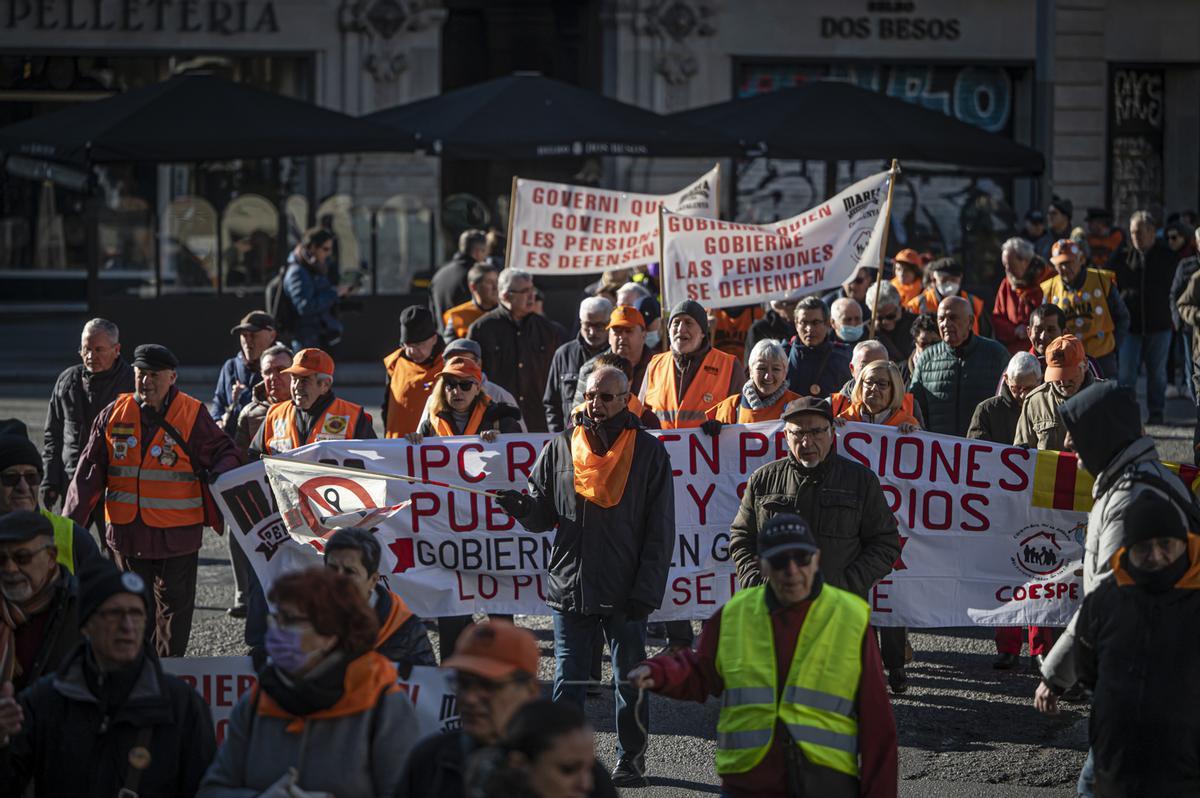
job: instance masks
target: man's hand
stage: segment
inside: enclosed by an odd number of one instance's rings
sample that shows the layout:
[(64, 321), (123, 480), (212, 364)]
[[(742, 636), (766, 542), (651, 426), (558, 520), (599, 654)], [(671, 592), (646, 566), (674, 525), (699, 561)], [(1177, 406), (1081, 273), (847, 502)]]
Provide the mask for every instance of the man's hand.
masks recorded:
[(235, 380), (230, 388), (230, 408), (236, 407), (242, 394), (246, 389), (246, 385), (237, 380)]
[(499, 431), (495, 429), (481, 431), (480, 436), (483, 441), (489, 443), (495, 442), (499, 435)]
[(631, 685), (638, 689), (650, 690), (654, 690), (657, 685), (651, 677), (651, 669), (646, 665), (638, 665), (627, 674), (626, 679)]
[(23, 711), (20, 705), (14, 697), (14, 688), (11, 681), (0, 685), (0, 747), (7, 745), (12, 737), (16, 735), (21, 731), (23, 724)]
[(533, 511), (534, 501), (527, 495), (511, 489), (503, 489), (495, 492), (496, 501), (505, 512), (514, 518), (519, 519), (525, 517)]
[(1059, 698), (1044, 679), (1039, 684), (1036, 690), (1034, 703), (1037, 710), (1044, 714), (1053, 715), (1058, 714), (1059, 710), (1058, 706)]
[(700, 425), (700, 429), (707, 435), (711, 437), (718, 437), (724, 425), (719, 420), (711, 419), (704, 422)]

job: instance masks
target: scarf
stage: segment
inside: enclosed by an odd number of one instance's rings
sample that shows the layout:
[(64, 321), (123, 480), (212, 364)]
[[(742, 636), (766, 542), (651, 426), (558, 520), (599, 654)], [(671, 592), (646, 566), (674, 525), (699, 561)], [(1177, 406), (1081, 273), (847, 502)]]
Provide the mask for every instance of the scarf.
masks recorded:
[(479, 433), (490, 398), (481, 391), (475, 400), (468, 420), (465, 414), (460, 414), (447, 407), (448, 413), (455, 424), (462, 418), (465, 422), (461, 433), (456, 432), (451, 422), (446, 419), (441, 412), (430, 419), (436, 435), (443, 437), (458, 435), (470, 435)]
[(28, 599), (22, 602), (13, 602), (0, 593), (0, 684), (13, 681), (14, 677), (21, 676), (23, 671), (16, 657), (15, 637), (18, 628), (26, 623), (28, 619), (44, 611), (49, 606), (66, 577), (65, 572), (60, 568), (57, 578), (48, 579), (45, 585)]
[(286, 730), (292, 733), (302, 733), (307, 721), (335, 718), (364, 713), (376, 706), (382, 695), (398, 691), (396, 666), (372, 649), (348, 663), (341, 652), (333, 654), (303, 679), (293, 680), (269, 665), (260, 674), (260, 685), (262, 692), (258, 694), (258, 713), (265, 716), (288, 719)]
[(571, 448), (574, 476), (574, 487), (577, 494), (603, 508), (611, 508), (620, 502), (628, 479), (634, 453), (636, 429), (629, 427), (619, 434), (603, 455), (595, 453), (587, 439), (587, 433), (582, 426), (576, 426), (571, 437)]
[(774, 406), (788, 389), (788, 385), (786, 381), (775, 392), (764, 398), (754, 386), (752, 380), (747, 380), (742, 387), (742, 399), (746, 406), (753, 410), (762, 410)]

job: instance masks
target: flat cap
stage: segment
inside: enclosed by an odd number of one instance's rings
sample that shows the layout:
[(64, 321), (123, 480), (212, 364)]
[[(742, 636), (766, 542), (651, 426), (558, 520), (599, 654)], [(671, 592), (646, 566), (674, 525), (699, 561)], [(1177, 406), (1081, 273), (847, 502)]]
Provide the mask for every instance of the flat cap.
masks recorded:
[(231, 329), (231, 334), (238, 334), (242, 332), (256, 332), (269, 329), (276, 330), (275, 320), (270, 314), (262, 310), (255, 310), (246, 314), (239, 323)]
[(135, 348), (132, 365), (138, 368), (152, 371), (173, 370), (178, 367), (179, 362), (175, 355), (166, 347), (158, 344), (143, 344)]
[(0, 517), (0, 543), (17, 543), (29, 541), (39, 536), (53, 536), (53, 527), (49, 519), (38, 512), (28, 511), (14, 511)]
[(788, 403), (784, 408), (781, 417), (784, 422), (795, 422), (801, 414), (809, 413), (818, 415), (832, 423), (833, 415), (830, 403), (824, 399), (812, 396), (803, 396)]

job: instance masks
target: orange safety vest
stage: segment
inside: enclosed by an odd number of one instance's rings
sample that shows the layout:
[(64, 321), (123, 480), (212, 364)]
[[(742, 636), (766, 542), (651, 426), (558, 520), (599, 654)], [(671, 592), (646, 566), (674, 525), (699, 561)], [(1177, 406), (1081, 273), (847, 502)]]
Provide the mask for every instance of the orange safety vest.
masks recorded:
[(361, 406), (336, 397), (312, 428), (307, 440), (300, 441), (296, 424), (296, 407), (291, 400), (276, 403), (270, 408), (264, 422), (264, 445), (268, 454), (281, 454), (306, 444), (327, 440), (339, 440), (352, 439), (360, 418), (364, 411)]
[(1115, 350), (1115, 324), (1108, 303), (1108, 298), (1116, 281), (1114, 273), (1108, 270), (1088, 268), (1083, 285), (1078, 290), (1071, 288), (1057, 275), (1041, 283), (1045, 303), (1055, 305), (1062, 309), (1068, 320), (1063, 332), (1073, 334), (1083, 342), (1086, 354), (1093, 358), (1102, 358)]
[(784, 407), (791, 401), (800, 398), (799, 394), (786, 389), (781, 398), (769, 407), (756, 410), (742, 406), (741, 401), (742, 397), (741, 393), (734, 394), (726, 398), (710, 409), (706, 413), (707, 418), (719, 421), (723, 424), (743, 424), (763, 421), (778, 420), (781, 416)]
[(710, 408), (717, 399), (727, 396), (734, 365), (738, 361), (735, 357), (716, 349), (710, 349), (684, 395), (680, 400), (673, 354), (669, 351), (654, 356), (648, 364), (644, 379), (646, 390), (645, 405), (659, 418), (662, 429), (686, 428), (698, 427), (708, 419), (704, 409)]
[[(476, 400), (475, 404), (462, 435), (472, 435), (479, 432), (482, 424), (483, 418), (491, 398), (481, 391)], [(445, 437), (460, 434), (453, 431), (450, 422), (435, 414), (431, 414), (430, 421), (436, 435)]]
[(452, 326), (457, 338), (466, 338), (470, 325), (488, 311), (481, 308), (472, 299), (446, 310), (442, 315), (443, 328)]
[[(921, 294), (905, 304), (906, 309), (916, 314), (928, 313), (936, 315), (938, 306), (944, 297), (939, 297), (934, 286), (930, 286)], [(984, 310), (983, 300), (961, 289), (957, 296), (964, 298), (971, 303), (974, 317), (972, 329), (976, 336), (980, 334), (979, 324)]]
[[(919, 426), (913, 412), (913, 405), (914, 399), (912, 393), (906, 393), (900, 407), (896, 409), (883, 425), (890, 426), (898, 426), (903, 423), (909, 423)], [(842, 395), (842, 401), (840, 409), (835, 409), (834, 416), (850, 421), (859, 422), (863, 420), (862, 407), (853, 403)], [(840, 392), (834, 396), (841, 396)]]
[(428, 366), (417, 364), (404, 357), (402, 347), (388, 355), (383, 362), (389, 376), (385, 438), (397, 438), (416, 431), (427, 400), (432, 392), (438, 375), (445, 363), (440, 355)]
[(203, 403), (181, 392), (170, 401), (165, 420), (186, 438), (183, 442), (176, 441), (160, 426), (143, 451), (140, 409), (133, 393), (121, 394), (115, 402), (105, 430), (108, 460), (105, 500), (105, 517), (110, 524), (131, 524), (139, 515), (147, 526), (163, 529), (204, 524), (202, 487), (181, 444), (189, 438), (198, 414), (203, 410)]
[(749, 331), (754, 322), (764, 317), (764, 312), (760, 306), (754, 306), (743, 311), (739, 317), (733, 317), (724, 309), (714, 310), (714, 319), (711, 328), (713, 347), (734, 356), (739, 358), (743, 355)]
[(901, 305), (907, 306), (909, 302), (921, 294), (923, 289), (922, 283), (919, 279), (907, 285), (902, 282), (899, 277), (894, 277), (890, 282), (896, 289), (899, 294)]

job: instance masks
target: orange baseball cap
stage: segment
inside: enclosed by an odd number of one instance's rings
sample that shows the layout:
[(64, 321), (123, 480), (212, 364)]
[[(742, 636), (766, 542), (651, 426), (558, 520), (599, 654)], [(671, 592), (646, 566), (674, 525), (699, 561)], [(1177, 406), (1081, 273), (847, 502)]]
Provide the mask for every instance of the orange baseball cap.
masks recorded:
[(620, 327), (640, 327), (644, 330), (647, 326), (643, 315), (635, 308), (630, 306), (618, 305), (612, 310), (607, 328)]
[(1080, 251), (1078, 246), (1072, 239), (1060, 239), (1054, 243), (1051, 252), (1051, 262), (1055, 265), (1075, 260)]
[(915, 268), (919, 271), (923, 269), (924, 263), (919, 253), (915, 249), (907, 248), (898, 252), (893, 258), (894, 262), (907, 264)]
[(444, 366), (439, 375), (451, 375), (474, 380), (477, 383), (482, 383), (482, 371), (480, 365), (476, 363), (468, 357), (452, 357)]
[(492, 681), (501, 681), (519, 673), (532, 677), (537, 676), (539, 654), (536, 639), (530, 631), (517, 627), (508, 621), (494, 619), (484, 623), (469, 626), (458, 638), (453, 655), (442, 662), (442, 667), (464, 671)]
[(1045, 354), (1047, 364), (1044, 374), (1045, 381), (1050, 382), (1061, 379), (1072, 369), (1077, 369), (1087, 359), (1083, 343), (1073, 335), (1064, 335), (1055, 339), (1047, 346)]
[(293, 374), (300, 376), (305, 376), (315, 374), (322, 374), (332, 377), (335, 367), (332, 357), (324, 351), (317, 348), (305, 348), (296, 353), (293, 359), (293, 363), (290, 367), (280, 370), (284, 373)]

